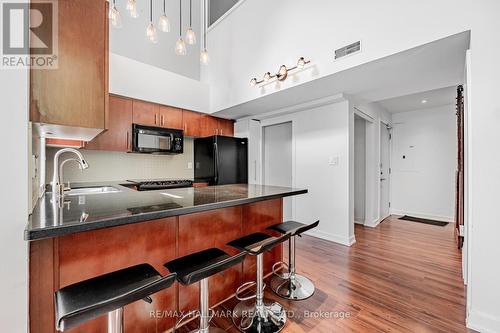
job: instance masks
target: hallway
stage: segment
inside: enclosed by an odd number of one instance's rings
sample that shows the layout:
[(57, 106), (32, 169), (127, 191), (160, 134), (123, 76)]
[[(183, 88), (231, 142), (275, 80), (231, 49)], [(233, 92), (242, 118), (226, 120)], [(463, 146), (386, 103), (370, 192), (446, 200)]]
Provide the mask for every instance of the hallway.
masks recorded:
[[(453, 224), (444, 227), (440, 227), (399, 220), (395, 216), (391, 216), (374, 229), (356, 225), (356, 244), (351, 247), (347, 247), (307, 236), (297, 239), (297, 261), (298, 271), (311, 278), (316, 285), (317, 290), (313, 297), (305, 301), (295, 303), (283, 300), (279, 300), (295, 317), (288, 320), (284, 332), (474, 332), (465, 328), (465, 289), (461, 279), (461, 258), (455, 244)], [(227, 329), (231, 332), (237, 332), (231, 325), (229, 318), (214, 318), (214, 324)], [(231, 309), (237, 301), (231, 299), (214, 310), (223, 312)], [(324, 318), (304, 317), (304, 311), (318, 311)], [(266, 292), (267, 297), (278, 300), (272, 293), (267, 287)]]

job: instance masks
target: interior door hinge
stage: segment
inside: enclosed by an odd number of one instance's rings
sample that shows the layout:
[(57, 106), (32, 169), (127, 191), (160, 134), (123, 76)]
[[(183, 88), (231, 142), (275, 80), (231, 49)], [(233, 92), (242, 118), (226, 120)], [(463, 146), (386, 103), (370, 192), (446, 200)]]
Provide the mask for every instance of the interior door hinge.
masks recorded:
[(389, 202), (389, 209), (391, 206), (391, 202)]
[(389, 174), (391, 174), (392, 170), (393, 169), (389, 168)]
[(392, 134), (389, 134), (389, 140), (393, 139), (392, 138)]

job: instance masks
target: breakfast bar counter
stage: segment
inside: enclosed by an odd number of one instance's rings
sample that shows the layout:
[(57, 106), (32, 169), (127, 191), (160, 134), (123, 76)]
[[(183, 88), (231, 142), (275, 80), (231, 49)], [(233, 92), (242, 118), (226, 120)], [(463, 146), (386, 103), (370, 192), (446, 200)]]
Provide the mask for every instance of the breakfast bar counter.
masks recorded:
[[(30, 260), (29, 264), (30, 278), (29, 305), (31, 332), (55, 332), (54, 305), (54, 292), (68, 285), (103, 274), (142, 263), (148, 263), (164, 276), (169, 273), (163, 265), (169, 261), (188, 254), (215, 247), (234, 255), (238, 251), (225, 245), (236, 238), (255, 232), (267, 232), (266, 228), (282, 221), (283, 197), (304, 194), (308, 190), (280, 187), (242, 184), (160, 190), (141, 192), (122, 186), (123, 182), (78, 184), (77, 187), (111, 186), (118, 192), (66, 196), (62, 203), (53, 203), (49, 193), (40, 200), (29, 220), (24, 236), (29, 242)], [(184, 313), (198, 308), (198, 285), (184, 286), (177, 285), (152, 295), (153, 303), (138, 301), (125, 307), (125, 332), (164, 332), (172, 328), (176, 320)], [(255, 258), (247, 256), (243, 263), (210, 278), (210, 306), (217, 304), (234, 295), (236, 289), (241, 283), (255, 280)], [(71, 330), (71, 332), (106, 332), (106, 317), (100, 317)], [(264, 273), (269, 274), (274, 263), (282, 259), (282, 245), (264, 254)]]

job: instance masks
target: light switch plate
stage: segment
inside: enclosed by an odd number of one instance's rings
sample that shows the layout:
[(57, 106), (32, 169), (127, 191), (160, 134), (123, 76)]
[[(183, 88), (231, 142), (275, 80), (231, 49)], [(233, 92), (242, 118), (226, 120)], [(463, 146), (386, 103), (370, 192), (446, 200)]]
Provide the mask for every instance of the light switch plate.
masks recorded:
[(187, 168), (190, 169), (194, 168), (193, 167), (193, 163), (192, 162), (188, 162), (187, 164)]
[(328, 162), (329, 165), (332, 166), (337, 166), (339, 163), (339, 157), (337, 156), (330, 156)]

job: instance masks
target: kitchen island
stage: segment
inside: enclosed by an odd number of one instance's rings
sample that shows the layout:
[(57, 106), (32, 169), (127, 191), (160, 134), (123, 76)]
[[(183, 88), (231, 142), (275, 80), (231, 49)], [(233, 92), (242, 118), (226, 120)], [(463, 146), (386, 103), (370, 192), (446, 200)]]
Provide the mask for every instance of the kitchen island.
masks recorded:
[[(24, 236), (30, 243), (30, 301), (30, 332), (55, 332), (53, 294), (56, 290), (73, 283), (123, 268), (142, 263), (149, 263), (162, 274), (169, 274), (162, 264), (178, 257), (216, 246), (231, 254), (236, 254), (235, 249), (225, 246), (228, 242), (247, 234), (265, 230), (268, 226), (282, 222), (282, 197), (307, 193), (307, 190), (244, 184), (201, 187), (139, 192), (124, 186), (122, 182), (78, 184), (82, 187), (101, 186), (112, 186), (118, 192), (95, 194), (66, 196), (61, 204), (51, 202), (50, 193), (40, 200), (29, 220)], [(171, 328), (177, 319), (185, 312), (198, 308), (198, 285), (186, 286), (175, 285), (152, 296), (153, 304), (141, 301), (125, 306), (125, 332), (163, 332)], [(239, 285), (255, 279), (255, 259), (248, 256), (242, 264), (210, 278), (210, 304), (214, 305), (232, 296)], [(106, 332), (106, 317), (100, 317), (70, 331), (72, 332)], [(282, 247), (278, 246), (264, 256), (265, 274), (270, 274), (273, 263), (282, 259)]]

